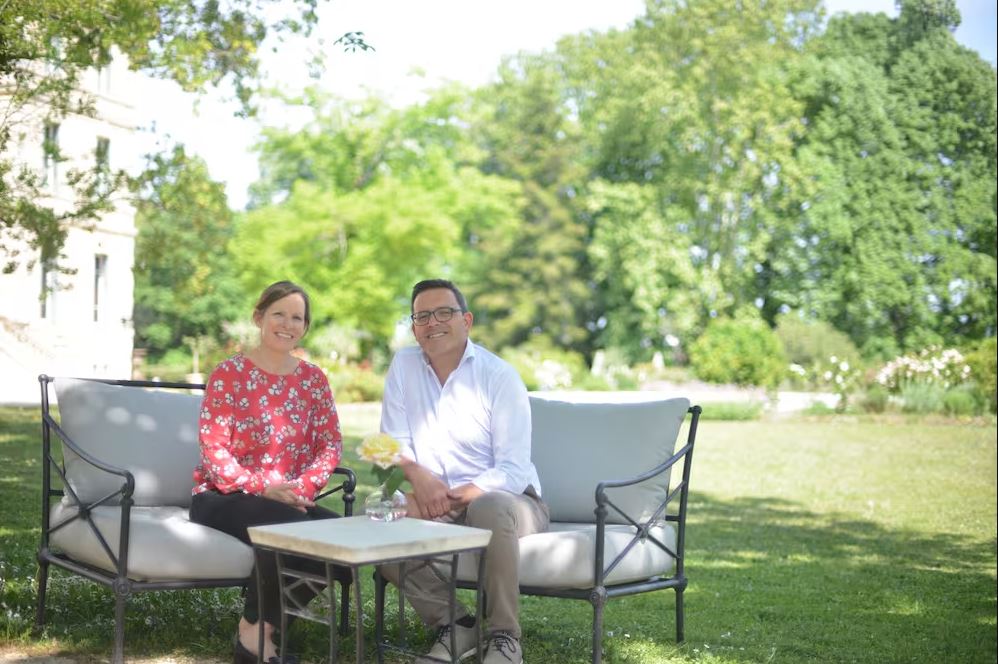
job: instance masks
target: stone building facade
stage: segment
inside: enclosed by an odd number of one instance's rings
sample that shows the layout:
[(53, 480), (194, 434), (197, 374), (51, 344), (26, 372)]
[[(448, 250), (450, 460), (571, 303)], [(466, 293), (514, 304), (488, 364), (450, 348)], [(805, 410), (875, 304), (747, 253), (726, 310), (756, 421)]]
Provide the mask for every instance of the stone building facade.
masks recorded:
[[(0, 403), (32, 403), (38, 401), (38, 374), (129, 378), (132, 370), (133, 332), (132, 322), (134, 241), (136, 233), (133, 210), (125, 192), (119, 192), (114, 211), (103, 215), (92, 230), (71, 226), (63, 251), (62, 265), (71, 269), (72, 274), (61, 274), (36, 261), (29, 269), (30, 253), (26, 247), (13, 274), (0, 274)], [(136, 161), (134, 136), (136, 127), (134, 96), (140, 76), (129, 71), (123, 58), (118, 57), (105, 69), (89, 71), (83, 76), (82, 88), (94, 97), (96, 116), (73, 115), (46, 122), (44, 109), (29, 113), (15, 128), (9, 145), (14, 161), (33, 167), (46, 174), (46, 204), (58, 212), (74, 204), (74, 190), (65, 182), (68, 169), (91, 167), (103, 162), (112, 170), (130, 167)], [(65, 161), (47, 159), (42, 146), (45, 140), (56, 142)], [(50, 287), (44, 296), (43, 283)]]

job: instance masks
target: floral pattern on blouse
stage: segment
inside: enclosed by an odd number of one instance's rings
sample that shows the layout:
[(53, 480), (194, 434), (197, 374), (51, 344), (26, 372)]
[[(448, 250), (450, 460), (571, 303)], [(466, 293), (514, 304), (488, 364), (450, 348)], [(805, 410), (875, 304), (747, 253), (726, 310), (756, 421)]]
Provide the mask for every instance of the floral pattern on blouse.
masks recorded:
[(195, 494), (215, 489), (222, 493), (242, 492), (259, 495), (270, 485), (285, 483), (293, 485), (295, 493), (310, 501), (325, 484), (341, 458), (342, 438), (337, 413), (327, 378), (318, 367), (305, 361), (300, 361), (295, 371), (288, 375), (275, 375), (262, 370), (241, 353), (219, 363), (208, 379), (200, 411), (199, 433), (201, 460), (194, 472)]

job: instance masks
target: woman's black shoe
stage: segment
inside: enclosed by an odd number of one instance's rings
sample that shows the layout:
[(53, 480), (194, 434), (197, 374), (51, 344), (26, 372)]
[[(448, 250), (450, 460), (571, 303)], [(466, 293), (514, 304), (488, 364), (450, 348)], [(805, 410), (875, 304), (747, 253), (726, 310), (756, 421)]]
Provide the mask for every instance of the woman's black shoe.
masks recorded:
[[(234, 644), (234, 664), (257, 664), (257, 655), (251, 652), (242, 644), (237, 634)], [(264, 661), (264, 664), (299, 664), (299, 659), (293, 655), (286, 655), (283, 659), (279, 656), (274, 656)]]

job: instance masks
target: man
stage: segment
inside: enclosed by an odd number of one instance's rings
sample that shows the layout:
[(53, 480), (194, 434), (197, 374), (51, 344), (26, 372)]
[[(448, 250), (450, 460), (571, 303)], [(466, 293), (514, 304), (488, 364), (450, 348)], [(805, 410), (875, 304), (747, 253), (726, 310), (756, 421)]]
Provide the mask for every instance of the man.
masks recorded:
[[(548, 529), (548, 511), (540, 497), (541, 487), (530, 457), (531, 414), (526, 390), (514, 367), (469, 340), (473, 317), (460, 290), (448, 280), (423, 280), (414, 286), (411, 298), (411, 328), (419, 346), (398, 351), (387, 374), (380, 429), (400, 441), (403, 448), (402, 468), (413, 488), (409, 515), (491, 529), (493, 534), (486, 553), (485, 578), (487, 637), (484, 661), (489, 664), (519, 664), (522, 660), (519, 619), (519, 537)], [(446, 581), (426, 566), (407, 569), (406, 596), (425, 623), (440, 630), (433, 648), (417, 662), (450, 661), (449, 593)], [(460, 660), (475, 653), (477, 631), (474, 617), (462, 605), (457, 609), (456, 645)], [(381, 574), (397, 585), (398, 566), (383, 566)]]

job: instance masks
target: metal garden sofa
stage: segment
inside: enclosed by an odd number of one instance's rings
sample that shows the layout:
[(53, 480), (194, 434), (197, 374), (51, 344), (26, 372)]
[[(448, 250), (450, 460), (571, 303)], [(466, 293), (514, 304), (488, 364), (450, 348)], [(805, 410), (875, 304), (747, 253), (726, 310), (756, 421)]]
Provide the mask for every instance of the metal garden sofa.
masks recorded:
[[(667, 399), (648, 393), (582, 393), (542, 394), (530, 394), (532, 417), (532, 459), (540, 476), (543, 497), (550, 509), (551, 523), (548, 532), (520, 538), (520, 594), (590, 601), (593, 610), (591, 662), (602, 662), (603, 607), (610, 598), (668, 589), (675, 591), (675, 641), (684, 640), (685, 537), (692, 456), (701, 408), (682, 398)], [(458, 586), (473, 589), (477, 575), (477, 556), (461, 558), (458, 570)], [(385, 581), (376, 574), (376, 610), (383, 613)], [(675, 451), (676, 441), (688, 414), (689, 422), (685, 443)]]
[[(132, 593), (145, 591), (244, 586), (253, 566), (253, 550), (232, 536), (189, 521), (188, 513), (193, 485), (192, 472), (199, 459), (198, 426), (202, 384), (59, 378), (41, 375), (42, 449), (42, 500), (36, 626), (44, 626), (48, 573), (50, 565), (112, 588), (116, 600), (113, 663), (123, 662), (126, 601)], [(336, 468), (342, 482), (331, 485), (319, 498), (339, 492), (345, 515), (352, 515), (356, 477), (350, 469)], [(341, 631), (345, 633), (349, 587), (341, 585)], [(59, 419), (53, 416), (50, 388), (57, 394)]]

